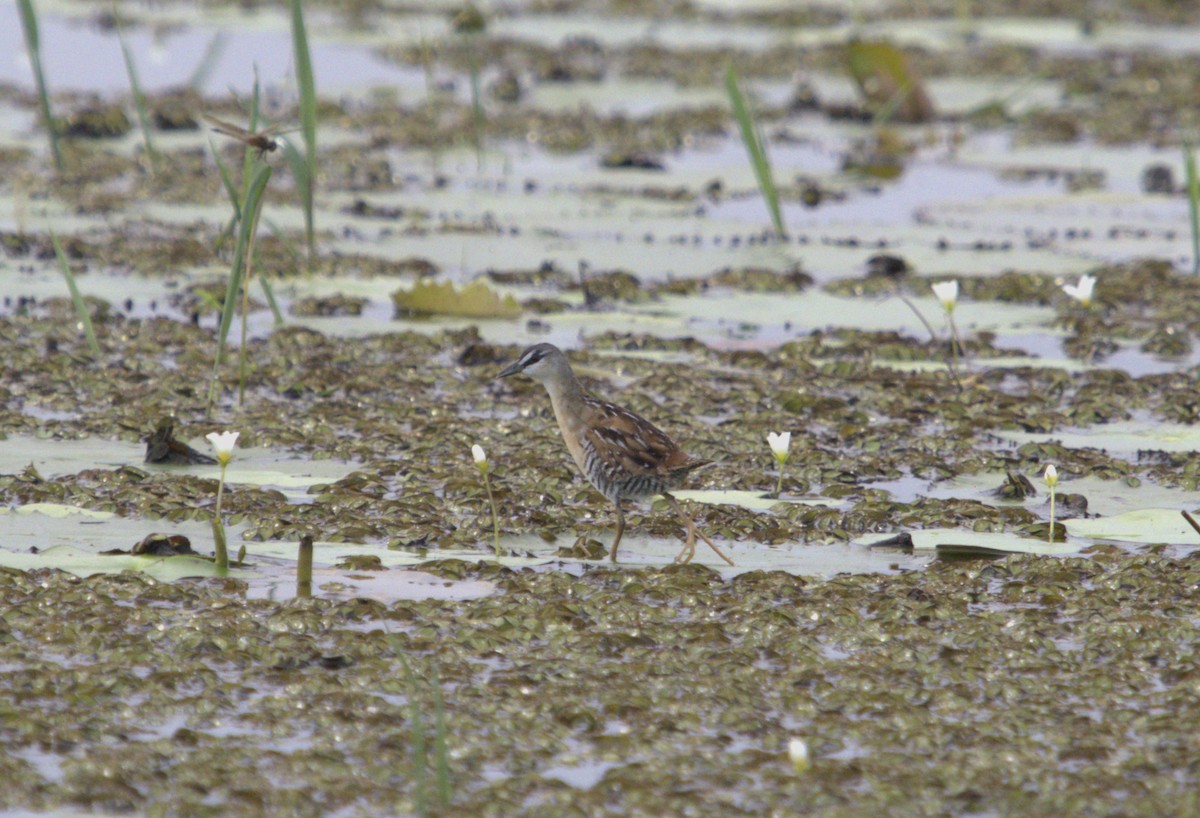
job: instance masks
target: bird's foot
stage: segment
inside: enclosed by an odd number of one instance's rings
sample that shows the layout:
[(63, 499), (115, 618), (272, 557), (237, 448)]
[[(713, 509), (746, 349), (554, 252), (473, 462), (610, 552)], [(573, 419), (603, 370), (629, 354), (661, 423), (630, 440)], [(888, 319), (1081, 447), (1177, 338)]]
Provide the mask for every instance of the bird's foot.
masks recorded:
[(684, 565), (691, 562), (695, 555), (695, 540), (694, 536), (689, 536), (684, 546), (674, 559), (674, 563)]
[(721, 559), (731, 566), (735, 566), (735, 563), (723, 552), (716, 545), (711, 539), (697, 529), (696, 530), (696, 534), (708, 544)]

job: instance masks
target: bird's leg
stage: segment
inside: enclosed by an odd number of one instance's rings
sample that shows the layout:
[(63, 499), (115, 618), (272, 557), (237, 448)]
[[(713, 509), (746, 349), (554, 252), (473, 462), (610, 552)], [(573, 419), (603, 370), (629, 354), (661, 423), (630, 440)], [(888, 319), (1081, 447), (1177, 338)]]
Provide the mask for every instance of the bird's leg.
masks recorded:
[(614, 502), (617, 518), (617, 524), (616, 535), (610, 550), (610, 558), (613, 563), (617, 562), (618, 547), (624, 531), (625, 523), (624, 515), (619, 502)]
[(685, 516), (687, 531), (687, 535), (684, 546), (673, 561), (678, 564), (689, 564), (694, 557), (695, 547), (695, 527), (693, 521)]
[(717, 547), (713, 541), (702, 532), (699, 528), (695, 528), (695, 533), (710, 546), (718, 556), (722, 558), (728, 565), (735, 566), (735, 563), (724, 553)]
[(684, 547), (674, 561), (686, 564), (694, 557), (695, 539), (697, 535), (704, 541), (729, 565), (733, 566), (734, 562), (717, 547), (714, 542), (696, 527), (693, 520), (684, 510), (675, 497), (669, 494), (662, 494), (664, 498), (668, 500), (687, 527), (688, 535)]

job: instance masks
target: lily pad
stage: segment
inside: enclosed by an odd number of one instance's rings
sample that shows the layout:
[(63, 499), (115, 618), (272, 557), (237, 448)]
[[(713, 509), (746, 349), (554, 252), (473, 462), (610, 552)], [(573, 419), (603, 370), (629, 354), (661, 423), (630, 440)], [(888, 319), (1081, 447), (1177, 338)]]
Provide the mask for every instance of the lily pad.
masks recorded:
[[(27, 571), (44, 568), (55, 568), (83, 577), (104, 573), (117, 573), (127, 570), (139, 571), (162, 581), (174, 581), (187, 578), (220, 576), (213, 561), (194, 556), (152, 557), (117, 554), (106, 555), (68, 545), (58, 545), (35, 553), (16, 553), (0, 549), (0, 566)], [(231, 568), (227, 576), (243, 576), (245, 572)]]
[[(127, 551), (151, 533), (160, 532), (187, 537), (199, 553), (209, 553), (212, 549), (212, 531), (208, 522), (192, 521), (173, 522), (132, 518), (61, 504), (37, 503), (14, 508), (0, 508), (0, 522), (4, 535), (0, 548), (0, 564), (26, 569), (51, 567), (78, 573), (84, 569), (91, 573), (121, 571), (129, 568), (142, 570), (164, 558), (158, 557), (103, 555), (104, 551)], [(226, 526), (229, 542), (240, 542), (242, 526)], [(99, 561), (80, 560), (79, 554), (94, 556)], [(175, 578), (173, 569), (166, 569), (167, 578)]]
[(1080, 536), (1098, 539), (1140, 543), (1168, 543), (1200, 546), (1200, 537), (1185, 520), (1178, 509), (1159, 509), (1135, 510), (1109, 517), (1065, 520), (1063, 524), (1073, 536)]
[(1189, 452), (1200, 449), (1200, 427), (1187, 425), (1158, 422), (1141, 422), (1133, 420), (1116, 422), (1084, 428), (1064, 429), (1048, 433), (1033, 433), (1005, 430), (995, 432), (996, 436), (1019, 444), (1056, 441), (1069, 448), (1092, 448), (1121, 453), (1133, 453), (1144, 450), (1171, 452)]
[[(941, 556), (998, 556), (1008, 554), (1019, 554), (1061, 555), (1078, 553), (1082, 546), (1077, 543), (1048, 542), (1038, 539), (1024, 538), (1012, 533), (998, 532), (978, 532), (956, 528), (917, 530), (910, 532), (914, 552), (935, 551)], [(859, 539), (859, 544), (874, 545), (891, 538), (892, 534), (881, 534)]]
[[(716, 539), (718, 546), (734, 560), (735, 566), (727, 566), (703, 541), (698, 541), (693, 562), (718, 570), (725, 576), (734, 576), (748, 571), (775, 570), (806, 576), (831, 576), (843, 573), (887, 573), (921, 568), (928, 560), (923, 554), (900, 558), (895, 553), (873, 552), (845, 543), (828, 544), (790, 543), (774, 546)], [(544, 568), (579, 573), (588, 565), (612, 565), (606, 556), (594, 561), (561, 556), (558, 550), (569, 543), (563, 536), (550, 544), (535, 534), (502, 537), (500, 543), (509, 555), (496, 559), (485, 549), (442, 548), (434, 550), (390, 550), (374, 544), (314, 543), (314, 559), (320, 563), (331, 563), (349, 556), (369, 554), (379, 556), (382, 565), (390, 567), (417, 567), (431, 559), (459, 559), (470, 562), (489, 561), (510, 568)], [(672, 565), (683, 544), (681, 539), (645, 536), (627, 530), (620, 547), (618, 568), (637, 568)], [(254, 558), (295, 561), (296, 546), (290, 543), (254, 543)], [(588, 534), (601, 541), (606, 550), (612, 535), (608, 530), (596, 529)], [(696, 499), (690, 495), (709, 493), (680, 491), (675, 494), (681, 499)]]
[(105, 520), (116, 516), (111, 512), (89, 509), (61, 504), (51, 503), (31, 503), (11, 509), (0, 509), (0, 514), (8, 513), (25, 514), (39, 514), (55, 518), (64, 518), (74, 515), (95, 520)]
[[(173, 473), (190, 474), (217, 479), (221, 471), (217, 465), (182, 466), (145, 464), (143, 460), (145, 445), (94, 437), (78, 439), (49, 440), (27, 435), (14, 435), (0, 442), (0, 461), (15, 464), (32, 464), (39, 474), (49, 478), (97, 468), (115, 468), (132, 465), (152, 473)], [(280, 491), (292, 502), (309, 502), (308, 489), (313, 485), (338, 481), (357, 468), (356, 464), (329, 460), (314, 460), (285, 451), (262, 448), (238, 448), (226, 474), (227, 485), (253, 485)], [(57, 516), (68, 514), (99, 514), (81, 508), (52, 505), (44, 512)], [(42, 510), (39, 506), (22, 506), (23, 511)]]
[[(1182, 488), (1165, 487), (1144, 479), (1135, 487), (1122, 480), (1105, 479), (1089, 475), (1081, 477), (1069, 476), (1060, 482), (1058, 491), (1081, 495), (1087, 499), (1089, 513), (1103, 518), (1148, 508), (1188, 508), (1195, 499), (1195, 493)], [(869, 487), (888, 491), (894, 500), (907, 503), (921, 498), (946, 499), (953, 498), (972, 499), (987, 503), (1020, 504), (1029, 507), (1040, 506), (1044, 513), (1048, 508), (1048, 493), (1038, 472), (1032, 471), (1024, 475), (1032, 481), (1038, 494), (1022, 501), (997, 499), (995, 492), (1007, 476), (998, 470), (959, 475), (949, 480), (934, 481), (908, 476), (896, 480), (871, 483)], [(1060, 517), (1058, 521), (1070, 529), (1077, 521)]]
[(680, 499), (715, 505), (735, 505), (749, 510), (762, 511), (768, 510), (778, 504), (788, 504), (833, 507), (839, 505), (836, 501), (826, 498), (798, 498), (785, 495), (779, 498), (774, 497), (768, 492), (762, 492), (739, 490), (682, 490), (673, 492), (673, 495)]

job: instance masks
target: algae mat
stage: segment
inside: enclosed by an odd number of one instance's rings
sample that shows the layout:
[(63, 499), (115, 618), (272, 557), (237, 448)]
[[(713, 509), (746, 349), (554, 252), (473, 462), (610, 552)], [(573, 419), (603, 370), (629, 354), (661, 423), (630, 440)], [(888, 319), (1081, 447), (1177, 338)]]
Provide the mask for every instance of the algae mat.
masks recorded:
[[(176, 815), (409, 815), (436, 801), (437, 713), (442, 712), (452, 814), (824, 814), (917, 813), (1082, 814), (1119, 808), (1123, 814), (1188, 813), (1200, 805), (1188, 775), (1200, 750), (1194, 664), (1200, 560), (1108, 554), (1086, 559), (1013, 558), (989, 564), (938, 564), (921, 573), (808, 581), (782, 573), (750, 573), (728, 581), (703, 568), (587, 572), (578, 577), (445, 562), (425, 567), (449, 578), (487, 580), (504, 592), (473, 601), (267, 600), (246, 598), (246, 585), (233, 580), (162, 584), (136, 573), (80, 579), (57, 573), (0, 572), (5, 608), (0, 654), (7, 682), (2, 762), (9, 775), (4, 804)], [(797, 774), (785, 751), (793, 737), (808, 741), (812, 768)]]

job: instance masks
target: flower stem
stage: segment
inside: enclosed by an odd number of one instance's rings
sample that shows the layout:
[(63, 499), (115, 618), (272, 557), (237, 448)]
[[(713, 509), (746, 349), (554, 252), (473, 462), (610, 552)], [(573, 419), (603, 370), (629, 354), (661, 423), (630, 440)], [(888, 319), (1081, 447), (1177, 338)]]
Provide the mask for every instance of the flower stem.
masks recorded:
[(1055, 491), (1054, 487), (1050, 487), (1050, 522), (1048, 539), (1048, 543), (1052, 543), (1054, 538), (1055, 510)]
[(946, 313), (947, 322), (951, 331), (950, 348), (950, 353), (946, 360), (947, 368), (950, 375), (959, 391), (962, 392), (963, 386), (957, 371), (956, 362), (959, 353), (962, 353), (965, 361), (965, 352), (959, 339), (956, 324), (954, 321), (952, 311), (947, 310)]
[(964, 367), (968, 365), (967, 353), (965, 348), (958, 333), (957, 326), (952, 313), (948, 313), (949, 323), (952, 335), (953, 347), (957, 347), (958, 356), (961, 357)]
[(493, 491), (490, 482), (490, 477), (485, 471), (484, 476), (485, 486), (487, 490), (492, 515), (494, 538), (494, 547), (495, 555), (498, 559), (502, 555), (499, 540), (498, 513)]
[(936, 341), (937, 335), (932, 326), (915, 305), (897, 286), (894, 289), (895, 294), (902, 300), (919, 319), (929, 333), (932, 339)]
[(778, 473), (776, 486), (774, 495), (777, 500), (780, 497), (784, 472), (784, 465), (780, 462)]
[(215, 562), (218, 572), (223, 574), (228, 571), (228, 555), (225, 532), (222, 521), (221, 512), (226, 466), (222, 464), (218, 488), (215, 511), (212, 524), (213, 528), (215, 548)]

